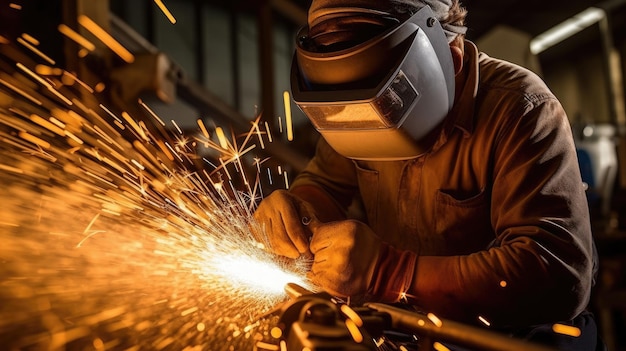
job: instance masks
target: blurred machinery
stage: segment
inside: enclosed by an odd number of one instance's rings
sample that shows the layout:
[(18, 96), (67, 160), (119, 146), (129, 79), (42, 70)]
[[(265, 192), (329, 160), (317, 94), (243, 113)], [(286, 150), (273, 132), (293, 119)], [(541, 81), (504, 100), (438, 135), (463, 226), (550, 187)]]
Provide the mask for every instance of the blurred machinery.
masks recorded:
[[(128, 64), (120, 65), (110, 68), (109, 75), (113, 86), (112, 95), (115, 105), (130, 106), (136, 105), (137, 98), (146, 93), (154, 94), (159, 100), (165, 103), (171, 103), (177, 99), (188, 104), (198, 111), (199, 115), (211, 116), (217, 123), (231, 126), (235, 130), (240, 132), (249, 130), (251, 120), (223, 101), (214, 94), (186, 75), (183, 69), (124, 22), (110, 12), (108, 16), (112, 35), (122, 44), (135, 54), (135, 62)], [(265, 146), (265, 153), (295, 171), (303, 170), (307, 160), (302, 154), (278, 140)]]
[(614, 126), (610, 124), (601, 124), (593, 125), (589, 124), (584, 126), (581, 131), (577, 133), (576, 143), (581, 173), (583, 180), (588, 185), (587, 195), (592, 214), (595, 214), (603, 218), (607, 218), (610, 214), (612, 197), (618, 169), (618, 165), (615, 139), (616, 137), (616, 130)]

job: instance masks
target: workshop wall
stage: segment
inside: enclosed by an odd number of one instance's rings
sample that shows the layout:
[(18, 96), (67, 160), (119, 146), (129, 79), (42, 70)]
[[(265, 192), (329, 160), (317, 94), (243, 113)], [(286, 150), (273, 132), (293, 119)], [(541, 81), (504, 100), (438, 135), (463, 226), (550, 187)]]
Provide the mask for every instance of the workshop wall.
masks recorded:
[[(258, 112), (261, 95), (257, 18), (254, 13), (230, 9), (226, 6), (218, 6), (202, 2), (184, 1), (168, 3), (168, 7), (177, 20), (175, 26), (152, 4), (136, 1), (111, 0), (111, 10), (140, 34), (157, 47), (182, 68), (186, 77), (197, 82), (228, 104), (234, 107), (243, 115), (253, 119)], [(283, 114), (283, 91), (289, 90), (289, 70), (293, 49), (294, 25), (277, 17), (273, 24), (274, 101), (277, 114)], [(162, 107), (170, 114), (176, 114), (183, 124), (192, 128), (198, 115), (188, 120), (181, 116), (187, 115), (189, 111), (182, 106), (182, 113), (175, 113), (177, 107)], [(302, 124), (306, 119), (296, 113), (293, 124)]]

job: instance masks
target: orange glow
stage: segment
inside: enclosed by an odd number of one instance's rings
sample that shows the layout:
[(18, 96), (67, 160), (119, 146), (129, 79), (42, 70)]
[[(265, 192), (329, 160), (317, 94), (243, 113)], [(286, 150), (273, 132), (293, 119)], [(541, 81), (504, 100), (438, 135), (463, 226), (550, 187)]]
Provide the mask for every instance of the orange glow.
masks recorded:
[(36, 80), (42, 85), (49, 89), (53, 88), (52, 87), (50, 83), (49, 83), (34, 72), (22, 64), (18, 62), (17, 64), (16, 62), (16, 66), (21, 69), (34, 79)]
[(290, 96), (288, 91), (284, 91), (283, 96), (285, 110), (285, 114), (287, 133), (287, 139), (292, 142), (294, 137), (293, 132), (292, 118), (291, 107)]
[(100, 82), (96, 84), (94, 90), (99, 93), (103, 91), (104, 91), (104, 90), (106, 86), (104, 83)]
[(94, 21), (88, 17), (84, 15), (79, 15), (78, 21), (83, 27), (89, 31), (94, 35), (104, 44), (108, 47), (115, 53), (123, 60), (128, 63), (134, 62), (134, 55), (131, 53)]
[(277, 345), (275, 345), (260, 341), (255, 344), (255, 350), (262, 350), (273, 351), (277, 351), (279, 350), (279, 346)]
[(63, 95), (56, 90), (49, 82), (45, 80), (37, 74), (22, 64), (17, 62), (16, 66), (22, 70), (45, 87), (52, 93), (67, 104), (68, 105), (72, 105), (73, 103)]
[(122, 111), (122, 116), (124, 119), (138, 134), (140, 136), (145, 140), (147, 140), (147, 138), (144, 132), (134, 119), (125, 111)]
[(198, 119), (197, 122), (198, 126), (199, 126), (202, 133), (206, 138), (209, 138), (209, 134), (206, 128), (202, 119)]
[(80, 85), (89, 92), (92, 93), (95, 91), (88, 85), (74, 75), (66, 71), (63, 71), (63, 76), (64, 78), (69, 80), (73, 83), (74, 82), (78, 83)]
[(84, 144), (84, 141), (83, 141), (73, 133), (68, 130), (65, 131), (65, 136), (66, 136), (71, 139), (78, 143), (80, 145)]
[(154, 1), (171, 23), (174, 24), (176, 23), (176, 19), (162, 1), (163, 0), (154, 0)]
[(0, 83), (4, 85), (20, 95), (31, 101), (33, 103), (37, 105), (42, 105), (42, 102), (18, 87), (2, 79), (0, 79)]
[(260, 145), (261, 149), (265, 149), (265, 146), (263, 141), (262, 134), (258, 125), (260, 116), (259, 118), (252, 122), (253, 128), (255, 130), (255, 134), (257, 135)]
[[(252, 157), (241, 157), (254, 148), (259, 129), (255, 122), (241, 144), (241, 133), (224, 136), (227, 149), (220, 148), (216, 138), (210, 146), (219, 152), (200, 158), (194, 153), (202, 138), (216, 134), (211, 127), (199, 122), (200, 132), (181, 131), (175, 122), (165, 124), (144, 104), (129, 107), (128, 112), (144, 108), (154, 117), (141, 119), (114, 106), (110, 109), (98, 102), (79, 75), (61, 70), (33, 55), (22, 45), (11, 39), (12, 50), (4, 50), (0, 54), (6, 62), (21, 62), (2, 66), (0, 81), (2, 97), (0, 155), (0, 181), (11, 186), (0, 188), (0, 228), (7, 233), (2, 244), (8, 276), (1, 302), (8, 302), (0, 315), (0, 334), (11, 335), (9, 349), (27, 345), (33, 349), (72, 348), (73, 343), (98, 350), (111, 349), (212, 349), (214, 344), (233, 350), (286, 350), (286, 344), (270, 335), (281, 337), (280, 329), (270, 331), (272, 320), (258, 318), (286, 299), (283, 286), (288, 282), (307, 286), (306, 273), (311, 266), (305, 261), (285, 262), (261, 247), (266, 242), (252, 215), (261, 193), (260, 185), (241, 187), (241, 181), (229, 183), (225, 175), (246, 178)], [(357, 340), (360, 334), (354, 317), (348, 321)], [(262, 155), (255, 155), (254, 168), (262, 173)], [(206, 170), (195, 163), (201, 159), (207, 162)], [(88, 78), (92, 87), (99, 81)], [(33, 40), (22, 38), (24, 42), (32, 45)]]
[(440, 327), (442, 326), (442, 322), (437, 316), (432, 313), (428, 313), (427, 316), (430, 321), (438, 327)]
[(362, 334), (357, 326), (353, 320), (349, 319), (345, 320), (345, 324), (353, 339), (356, 343), (360, 343), (363, 342), (364, 338)]
[(37, 115), (33, 114), (30, 117), (31, 120), (37, 124), (53, 132), (58, 135), (63, 136), (65, 135), (63, 129), (60, 128), (54, 124)]
[(444, 345), (438, 342), (436, 342), (433, 344), (433, 348), (437, 351), (449, 351), (451, 350)]
[(199, 310), (197, 306), (195, 306), (181, 312), (181, 316), (186, 316), (190, 314), (194, 313)]
[(269, 142), (273, 142), (272, 137), (269, 126), (270, 125), (266, 122), (264, 122), (266, 133), (268, 137)]
[(161, 118), (148, 106), (140, 99), (139, 102), (141, 106), (149, 112), (149, 113), (160, 125), (165, 126), (165, 124)]
[(228, 149), (229, 144), (225, 136), (225, 134), (222, 128), (221, 127), (217, 127), (215, 131), (219, 141), (220, 145), (223, 149)]
[(49, 66), (40, 64), (39, 64), (35, 66), (35, 71), (37, 74), (44, 75), (59, 75), (63, 74), (63, 70), (59, 68)]
[(49, 149), (51, 144), (26, 132), (20, 131), (18, 134), (21, 138), (32, 143), (37, 145), (45, 149)]
[(58, 31), (81, 46), (85, 49), (89, 51), (95, 51), (95, 45), (90, 41), (83, 36), (78, 33), (68, 26), (64, 24), (60, 24), (58, 27)]
[(17, 38), (16, 41), (33, 52), (49, 63), (53, 65), (55, 64), (55, 61), (48, 56), (46, 55), (34, 46), (22, 38)]
[[(22, 174), (25, 172), (21, 169), (9, 166), (2, 164), (0, 164), (0, 170), (12, 172), (18, 174)], [(7, 225), (3, 222), (0, 222), (3, 225)]]
[(103, 349), (104, 345), (104, 343), (101, 338), (96, 338), (95, 340), (94, 338), (93, 345), (96, 350), (98, 350)]
[(283, 334), (281, 329), (277, 327), (273, 327), (270, 332), (270, 335), (274, 338), (278, 339), (283, 336), (281, 335)]
[(360, 327), (363, 326), (363, 322), (360, 316), (349, 306), (344, 304), (345, 305), (341, 305), (340, 309), (343, 314), (348, 318), (353, 321), (356, 325)]
[(30, 35), (26, 33), (23, 33), (22, 36), (22, 38), (34, 45), (37, 46), (40, 44), (39, 40), (38, 40)]
[(574, 337), (579, 337), (581, 334), (581, 330), (577, 327), (560, 324), (559, 325), (558, 323), (553, 325), (552, 330), (556, 333)]

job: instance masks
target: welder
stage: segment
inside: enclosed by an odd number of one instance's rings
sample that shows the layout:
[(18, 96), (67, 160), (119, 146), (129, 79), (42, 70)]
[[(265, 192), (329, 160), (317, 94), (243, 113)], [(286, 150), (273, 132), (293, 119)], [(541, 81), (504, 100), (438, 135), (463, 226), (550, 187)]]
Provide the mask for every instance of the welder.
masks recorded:
[[(266, 231), (272, 251), (292, 259), (303, 255), (313, 257), (310, 279), (327, 292), (353, 301), (404, 302), (420, 310), (461, 322), (483, 325), (516, 336), (570, 350), (595, 350), (597, 338), (596, 325), (587, 307), (597, 264), (585, 194), (568, 119), (559, 101), (539, 77), (524, 68), (483, 54), (466, 36), (466, 9), (456, 0), (313, 0), (308, 13), (308, 25), (297, 34), (291, 77), (293, 98), (321, 135), (314, 157), (287, 190), (276, 190), (261, 202), (254, 216)], [(553, 323), (572, 325), (582, 332), (579, 337), (552, 332)]]

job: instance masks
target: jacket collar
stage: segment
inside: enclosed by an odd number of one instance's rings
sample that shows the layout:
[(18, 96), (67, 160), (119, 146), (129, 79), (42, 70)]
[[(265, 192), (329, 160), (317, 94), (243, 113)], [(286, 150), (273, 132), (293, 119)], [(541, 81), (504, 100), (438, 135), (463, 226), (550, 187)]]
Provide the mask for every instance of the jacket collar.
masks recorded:
[(474, 119), (475, 99), (477, 95), (479, 83), (479, 53), (475, 44), (465, 39), (464, 45), (465, 49), (465, 58), (464, 67), (467, 71), (466, 79), (462, 83), (463, 87), (459, 96), (455, 97), (455, 103), (448, 116), (449, 122), (455, 127), (461, 129), (466, 137), (472, 134), (474, 127)]

